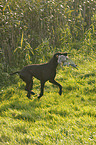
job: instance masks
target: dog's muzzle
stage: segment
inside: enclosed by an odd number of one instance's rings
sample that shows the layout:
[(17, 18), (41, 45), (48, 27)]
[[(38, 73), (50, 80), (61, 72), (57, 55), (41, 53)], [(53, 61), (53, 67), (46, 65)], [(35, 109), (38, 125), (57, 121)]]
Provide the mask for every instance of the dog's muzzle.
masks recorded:
[(68, 60), (68, 56), (60, 55), (58, 57), (58, 64), (61, 64), (63, 61), (63, 63), (66, 62), (67, 58)]
[(68, 56), (60, 55), (58, 57), (58, 64), (60, 64), (60, 66), (63, 62), (63, 66), (66, 66), (67, 64), (68, 68), (71, 64), (71, 66), (76, 68), (77, 69), (78, 69), (76, 64), (70, 59), (69, 58)]

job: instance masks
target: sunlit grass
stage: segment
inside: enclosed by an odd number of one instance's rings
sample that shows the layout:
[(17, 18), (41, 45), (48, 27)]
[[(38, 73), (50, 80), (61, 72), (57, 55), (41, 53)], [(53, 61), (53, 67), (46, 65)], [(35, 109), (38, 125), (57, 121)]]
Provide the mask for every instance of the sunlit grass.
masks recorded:
[(96, 145), (96, 69), (95, 71), (96, 65), (96, 59), (89, 59), (89, 57), (84, 58), (81, 62), (78, 58), (79, 54), (75, 59), (78, 66), (78, 70), (66, 67), (63, 68), (63, 70), (58, 66), (56, 79), (63, 87), (63, 93), (60, 97), (58, 93), (59, 88), (53, 85), (48, 82), (45, 84), (45, 88), (44, 95), (39, 101), (36, 96), (39, 94), (40, 88), (40, 84), (38, 80), (34, 79), (34, 87), (33, 89), (36, 94), (35, 96), (31, 96), (31, 101), (26, 97), (26, 93), (24, 90), (24, 83), (18, 78), (18, 83), (1, 89), (0, 106), (0, 145), (7, 144), (15, 144), (17, 145), (22, 144), (27, 145), (36, 144), (40, 145), (47, 144), (45, 145), (51, 144), (63, 145), (71, 144), (71, 145), (75, 144), (77, 145), (81, 144)]

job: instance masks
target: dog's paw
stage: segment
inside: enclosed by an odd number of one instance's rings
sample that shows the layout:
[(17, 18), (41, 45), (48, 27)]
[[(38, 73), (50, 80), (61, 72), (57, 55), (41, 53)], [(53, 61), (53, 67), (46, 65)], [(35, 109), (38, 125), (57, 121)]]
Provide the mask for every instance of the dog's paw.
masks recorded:
[(33, 91), (29, 92), (33, 95), (35, 95), (35, 93)]
[(39, 99), (44, 95), (39, 95), (38, 98)]
[(38, 96), (38, 101), (41, 97), (42, 96)]
[(61, 92), (60, 90), (59, 95), (62, 95), (62, 91)]
[(27, 96), (30, 100), (31, 98), (30, 97), (30, 93), (27, 93)]

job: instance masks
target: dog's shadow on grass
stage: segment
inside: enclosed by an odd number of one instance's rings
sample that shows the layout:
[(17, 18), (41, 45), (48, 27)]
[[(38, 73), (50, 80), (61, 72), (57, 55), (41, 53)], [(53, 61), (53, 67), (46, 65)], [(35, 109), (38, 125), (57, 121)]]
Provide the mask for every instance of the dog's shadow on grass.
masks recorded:
[(20, 108), (23, 108), (18, 110), (20, 111), (17, 111), (17, 113), (11, 116), (15, 119), (19, 119), (22, 120), (20, 119), (27, 120), (33, 122), (37, 121), (40, 117), (40, 110), (38, 109), (41, 105), (41, 101), (40, 100), (39, 101), (37, 97), (33, 98), (31, 97), (30, 101), (29, 99), (27, 99), (29, 100), (25, 99), (26, 101), (25, 102), (27, 103), (23, 104), (25, 103), (22, 103), (22, 107)]
[[(3, 102), (0, 106), (0, 116), (6, 116), (6, 115), (10, 117), (11, 118), (15, 119), (26, 120), (34, 122), (40, 118), (40, 111), (35, 111), (39, 109), (37, 108), (40, 108), (41, 104), (41, 100), (38, 100), (38, 99), (37, 95), (31, 96), (31, 99), (28, 99), (24, 93), (24, 91), (22, 95), (22, 93), (17, 95), (18, 94), (12, 94), (14, 95), (8, 98), (7, 97), (7, 102), (6, 99), (6, 94), (3, 100), (1, 101)], [(10, 95), (12, 95), (11, 93)]]

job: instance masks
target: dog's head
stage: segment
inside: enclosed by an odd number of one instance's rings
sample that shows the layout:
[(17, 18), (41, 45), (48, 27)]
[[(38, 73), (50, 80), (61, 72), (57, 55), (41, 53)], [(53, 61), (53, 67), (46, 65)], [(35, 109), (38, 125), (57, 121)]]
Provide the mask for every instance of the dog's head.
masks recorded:
[(66, 65), (69, 67), (70, 64), (71, 66), (76, 68), (77, 69), (78, 69), (76, 64), (70, 59), (69, 60), (68, 54), (70, 53), (65, 53), (67, 52), (63, 53), (56, 53), (55, 56), (57, 59), (57, 63), (61, 65), (63, 62), (63, 66)]
[(56, 53), (54, 56), (56, 57), (58, 64), (61, 64), (62, 61), (63, 63), (67, 61), (66, 60), (68, 59), (68, 53), (64, 52), (66, 53)]

